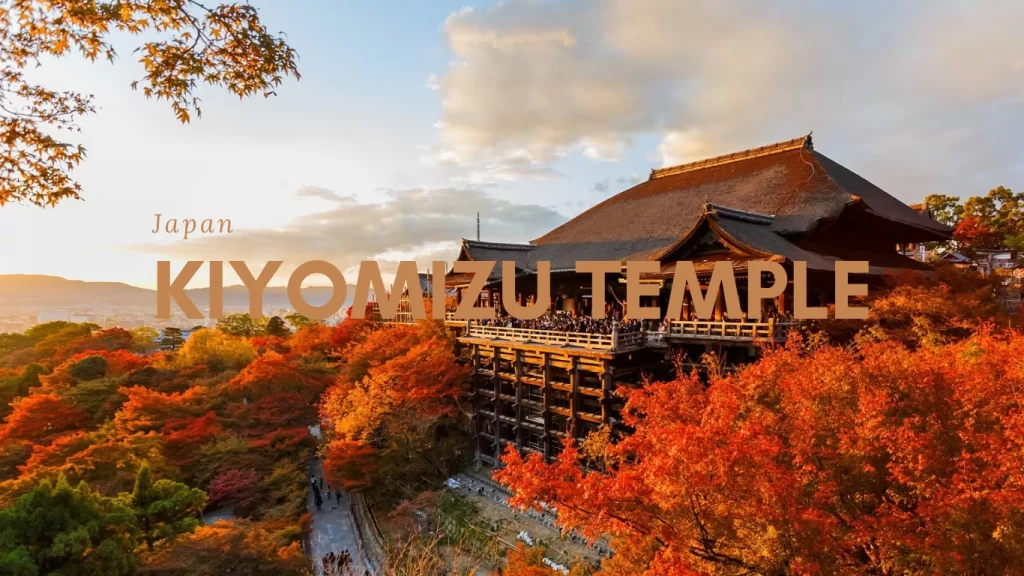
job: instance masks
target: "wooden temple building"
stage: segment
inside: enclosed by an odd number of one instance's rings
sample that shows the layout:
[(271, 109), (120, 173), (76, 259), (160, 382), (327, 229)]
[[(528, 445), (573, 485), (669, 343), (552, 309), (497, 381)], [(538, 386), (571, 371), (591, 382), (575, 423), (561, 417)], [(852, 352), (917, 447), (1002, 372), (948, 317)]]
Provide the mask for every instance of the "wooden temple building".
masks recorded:
[[(551, 313), (629, 319), (625, 293), (625, 271), (607, 276), (606, 310), (591, 309), (591, 275), (575, 273), (576, 261), (659, 261), (661, 271), (643, 280), (660, 285), (660, 295), (642, 304), (660, 306), (664, 317), (676, 261), (693, 260), (701, 281), (708, 279), (715, 261), (731, 261), (744, 309), (747, 262), (769, 259), (783, 264), (791, 282), (782, 295), (762, 307), (762, 317), (726, 318), (720, 301), (711, 320), (696, 320), (684, 308), (680, 320), (619, 331), (613, 321), (610, 333), (566, 332), (471, 321), (451, 322), (473, 367), (471, 395), (477, 460), (495, 465), (506, 444), (554, 458), (566, 436), (581, 438), (603, 424), (616, 425), (620, 402), (613, 392), (617, 387), (636, 385), (642, 372), (669, 372), (678, 354), (695, 361), (711, 350), (729, 362), (749, 362), (761, 342), (781, 342), (796, 323), (791, 321), (793, 262), (807, 262), (809, 305), (826, 305), (834, 302), (834, 265), (837, 260), (867, 260), (870, 273), (852, 281), (878, 284), (886, 274), (928, 267), (896, 251), (897, 246), (951, 238), (951, 229), (909, 206), (814, 149), (810, 136), (650, 172), (649, 179), (600, 203), (539, 238), (523, 244), (463, 240), (459, 260), (498, 261), (480, 300), (501, 312), (501, 261), (516, 261), (516, 301), (531, 304), (536, 298), (536, 262), (551, 262)], [(445, 285), (462, 297), (471, 278), (450, 272)]]

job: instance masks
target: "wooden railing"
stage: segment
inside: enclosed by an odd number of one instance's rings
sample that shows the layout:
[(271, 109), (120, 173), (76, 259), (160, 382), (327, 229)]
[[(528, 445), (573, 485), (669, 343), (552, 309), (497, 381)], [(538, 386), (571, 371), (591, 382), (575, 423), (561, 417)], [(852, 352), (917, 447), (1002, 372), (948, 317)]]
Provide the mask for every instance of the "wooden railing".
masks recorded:
[(637, 332), (623, 333), (615, 333), (615, 338), (614, 349), (619, 350), (626, 350), (638, 348), (642, 348), (645, 344), (645, 333), (641, 331), (635, 331)]
[(796, 322), (671, 321), (668, 331), (641, 331), (607, 334), (599, 334), (481, 325), (475, 321), (458, 321), (469, 327), (463, 337), (528, 344), (606, 351), (625, 351), (648, 347), (665, 347), (667, 338), (684, 338), (717, 339), (746, 342), (763, 341), (784, 342), (789, 330), (800, 324)]
[(799, 324), (795, 322), (740, 322), (718, 321), (672, 321), (668, 335), (674, 337), (684, 337), (688, 336), (735, 340), (767, 340), (780, 341), (785, 339), (788, 330)]
[(613, 346), (612, 335), (569, 332), (563, 332), (544, 330), (491, 326), (487, 326), (471, 323), (466, 336), (474, 338), (493, 340), (503, 340), (512, 342), (603, 350), (611, 350)]
[(666, 332), (663, 331), (653, 332), (649, 332), (651, 331), (645, 333), (646, 346), (657, 347), (666, 346), (665, 340)]

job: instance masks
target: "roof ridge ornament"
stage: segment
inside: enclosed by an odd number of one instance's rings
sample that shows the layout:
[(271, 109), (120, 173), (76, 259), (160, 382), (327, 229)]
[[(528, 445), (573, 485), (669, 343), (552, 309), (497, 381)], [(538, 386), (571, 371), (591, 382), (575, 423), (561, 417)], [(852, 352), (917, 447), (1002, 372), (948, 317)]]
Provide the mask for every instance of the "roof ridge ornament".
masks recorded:
[(485, 241), (467, 239), (463, 238), (463, 244), (472, 247), (513, 250), (522, 250), (526, 251), (531, 250), (536, 247), (531, 244), (525, 244), (501, 242)]
[(727, 207), (705, 202), (703, 210), (704, 214), (716, 219), (721, 218), (747, 222), (762, 225), (772, 225), (775, 216), (751, 212)]
[(719, 156), (713, 157), (692, 162), (658, 169), (652, 169), (649, 180), (720, 165), (786, 151), (800, 149), (813, 150), (812, 132), (805, 136), (789, 140)]

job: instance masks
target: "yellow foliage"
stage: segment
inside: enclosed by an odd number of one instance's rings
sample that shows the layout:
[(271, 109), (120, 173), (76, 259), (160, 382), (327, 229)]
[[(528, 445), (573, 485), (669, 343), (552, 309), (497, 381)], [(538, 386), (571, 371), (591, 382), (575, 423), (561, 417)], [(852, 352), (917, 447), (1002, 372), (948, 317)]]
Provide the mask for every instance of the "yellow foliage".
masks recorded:
[(217, 330), (202, 329), (192, 334), (181, 349), (175, 354), (168, 355), (157, 363), (157, 367), (181, 370), (203, 365), (207, 366), (212, 369), (241, 369), (256, 357), (256, 352), (248, 339), (229, 335)]

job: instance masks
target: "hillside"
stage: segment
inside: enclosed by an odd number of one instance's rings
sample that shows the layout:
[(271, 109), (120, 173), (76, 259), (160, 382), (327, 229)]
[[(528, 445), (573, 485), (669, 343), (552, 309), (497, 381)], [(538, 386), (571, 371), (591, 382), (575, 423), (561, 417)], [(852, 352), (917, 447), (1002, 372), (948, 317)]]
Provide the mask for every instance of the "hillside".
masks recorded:
[[(48, 308), (95, 306), (100, 305), (129, 306), (156, 306), (156, 291), (118, 282), (92, 282), (66, 279), (58, 276), (13, 274), (15, 275), (0, 275), (0, 309), (31, 307)], [(224, 308), (243, 308), (248, 306), (248, 291), (242, 284), (224, 287)], [(264, 308), (283, 308), (290, 307), (285, 286), (271, 286), (264, 291)], [(303, 294), (309, 304), (318, 305), (326, 303), (331, 296), (332, 287), (304, 287)], [(209, 302), (209, 288), (196, 288), (185, 291), (200, 309), (207, 307)], [(349, 284), (345, 305), (352, 303), (355, 287)]]

